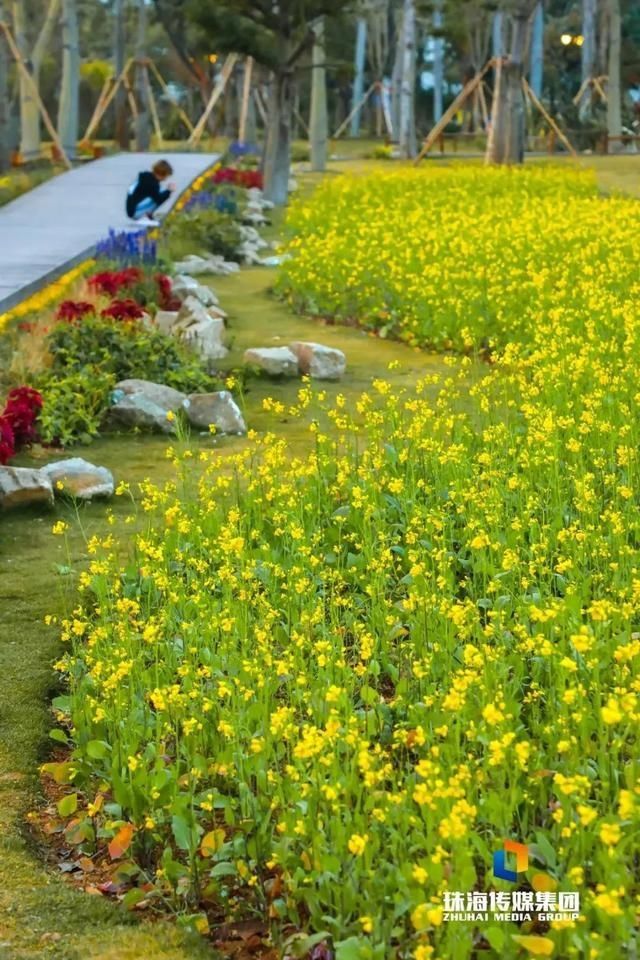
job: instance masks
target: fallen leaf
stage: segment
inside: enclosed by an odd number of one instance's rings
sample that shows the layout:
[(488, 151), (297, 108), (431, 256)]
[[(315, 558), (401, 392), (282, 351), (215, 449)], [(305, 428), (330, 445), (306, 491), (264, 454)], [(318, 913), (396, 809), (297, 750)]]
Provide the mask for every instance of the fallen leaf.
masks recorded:
[(134, 833), (134, 826), (130, 823), (125, 823), (108, 845), (108, 851), (112, 860), (118, 859), (124, 855), (130, 847)]
[(525, 936), (512, 935), (512, 939), (522, 947), (529, 953), (534, 956), (551, 956), (555, 946), (553, 941), (549, 938), (529, 935)]

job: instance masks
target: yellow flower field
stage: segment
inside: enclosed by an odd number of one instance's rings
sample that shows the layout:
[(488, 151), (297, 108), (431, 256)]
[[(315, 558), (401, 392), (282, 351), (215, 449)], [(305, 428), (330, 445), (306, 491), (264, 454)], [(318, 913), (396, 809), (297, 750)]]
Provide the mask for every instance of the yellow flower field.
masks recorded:
[[(359, 318), (415, 343), (493, 344), (492, 363), (480, 377), (470, 357), (452, 355), (434, 401), (433, 380), (399, 392), (376, 380), (353, 407), (340, 395), (334, 408), (305, 384), (292, 415), (309, 424), (309, 454), (297, 459), (276, 435), (252, 436), (246, 450), (221, 463), (219, 454), (176, 454), (176, 481), (163, 489), (147, 484), (142, 504), (150, 520), (123, 567), (114, 539), (88, 544), (93, 562), (83, 578), (83, 603), (63, 627), (70, 650), (58, 665), (70, 688), (55, 704), (70, 726), (71, 762), (51, 772), (72, 782), (66, 811), (89, 846), (98, 837), (130, 848), (142, 870), (134, 897), (171, 896), (187, 910), (267, 917), (284, 956), (283, 941), (302, 930), (339, 960), (548, 956), (612, 960), (637, 949), (640, 683), (640, 494), (638, 485), (640, 316), (634, 243), (640, 215), (630, 200), (598, 198), (588, 176), (549, 169), (514, 173), (464, 169), (332, 181), (293, 213), (292, 225), (302, 232), (280, 281), (308, 308)], [(515, 890), (547, 897), (575, 891), (581, 900), (577, 919), (448, 922), (444, 905), (456, 892), (494, 895)], [(515, 885), (492, 874), (492, 858), (507, 839), (529, 846), (529, 864)]]

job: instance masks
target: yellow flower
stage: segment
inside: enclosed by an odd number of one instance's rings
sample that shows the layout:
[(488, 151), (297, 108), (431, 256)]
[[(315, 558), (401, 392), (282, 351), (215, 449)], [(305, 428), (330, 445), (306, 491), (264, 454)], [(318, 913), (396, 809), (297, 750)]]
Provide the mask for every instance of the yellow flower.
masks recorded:
[(361, 835), (357, 834), (353, 834), (348, 841), (348, 846), (349, 850), (354, 856), (358, 856), (362, 855), (366, 847), (369, 838), (368, 834)]
[(603, 823), (600, 828), (599, 833), (600, 840), (608, 847), (612, 847), (618, 844), (621, 838), (621, 830), (619, 824)]

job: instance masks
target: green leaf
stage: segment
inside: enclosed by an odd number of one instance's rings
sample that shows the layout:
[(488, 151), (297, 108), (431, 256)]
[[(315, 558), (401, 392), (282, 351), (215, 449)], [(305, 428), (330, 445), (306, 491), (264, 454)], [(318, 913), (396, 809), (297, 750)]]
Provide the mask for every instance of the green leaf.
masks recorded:
[(87, 743), (85, 750), (88, 756), (93, 759), (101, 759), (107, 756), (110, 750), (109, 744), (103, 741), (96, 740), (92, 740)]
[(55, 741), (62, 743), (66, 745), (68, 742), (68, 738), (66, 734), (62, 729), (58, 728), (53, 728), (49, 733), (49, 738)]
[(331, 934), (325, 930), (312, 935), (296, 934), (287, 940), (285, 944), (287, 955), (296, 960), (301, 960), (301, 958), (305, 958), (312, 948), (331, 938)]
[(182, 850), (188, 852), (192, 846), (192, 831), (190, 825), (184, 817), (175, 814), (172, 818), (172, 832), (177, 845)]
[(495, 926), (486, 928), (483, 932), (485, 937), (493, 949), (497, 951), (501, 951), (504, 945), (506, 937), (505, 932), (499, 927)]
[(76, 793), (70, 794), (62, 798), (57, 804), (57, 808), (60, 815), (64, 817), (69, 816), (76, 812), (78, 805), (78, 798)]
[(362, 938), (353, 936), (336, 944), (335, 960), (371, 960), (372, 954), (371, 944), (366, 940)]
[(126, 909), (131, 910), (148, 896), (144, 891), (139, 888), (131, 888), (124, 896), (122, 902)]
[(223, 861), (218, 863), (211, 869), (210, 874), (211, 878), (227, 876), (235, 876), (237, 872), (235, 865), (229, 862)]

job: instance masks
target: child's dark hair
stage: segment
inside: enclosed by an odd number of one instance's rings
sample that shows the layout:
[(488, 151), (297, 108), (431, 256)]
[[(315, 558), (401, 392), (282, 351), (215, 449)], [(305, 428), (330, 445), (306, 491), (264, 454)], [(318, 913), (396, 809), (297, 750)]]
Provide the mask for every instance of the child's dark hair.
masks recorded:
[(158, 161), (153, 165), (152, 170), (153, 174), (159, 179), (163, 179), (169, 176), (173, 173), (173, 169), (169, 163), (169, 162), (163, 159)]

